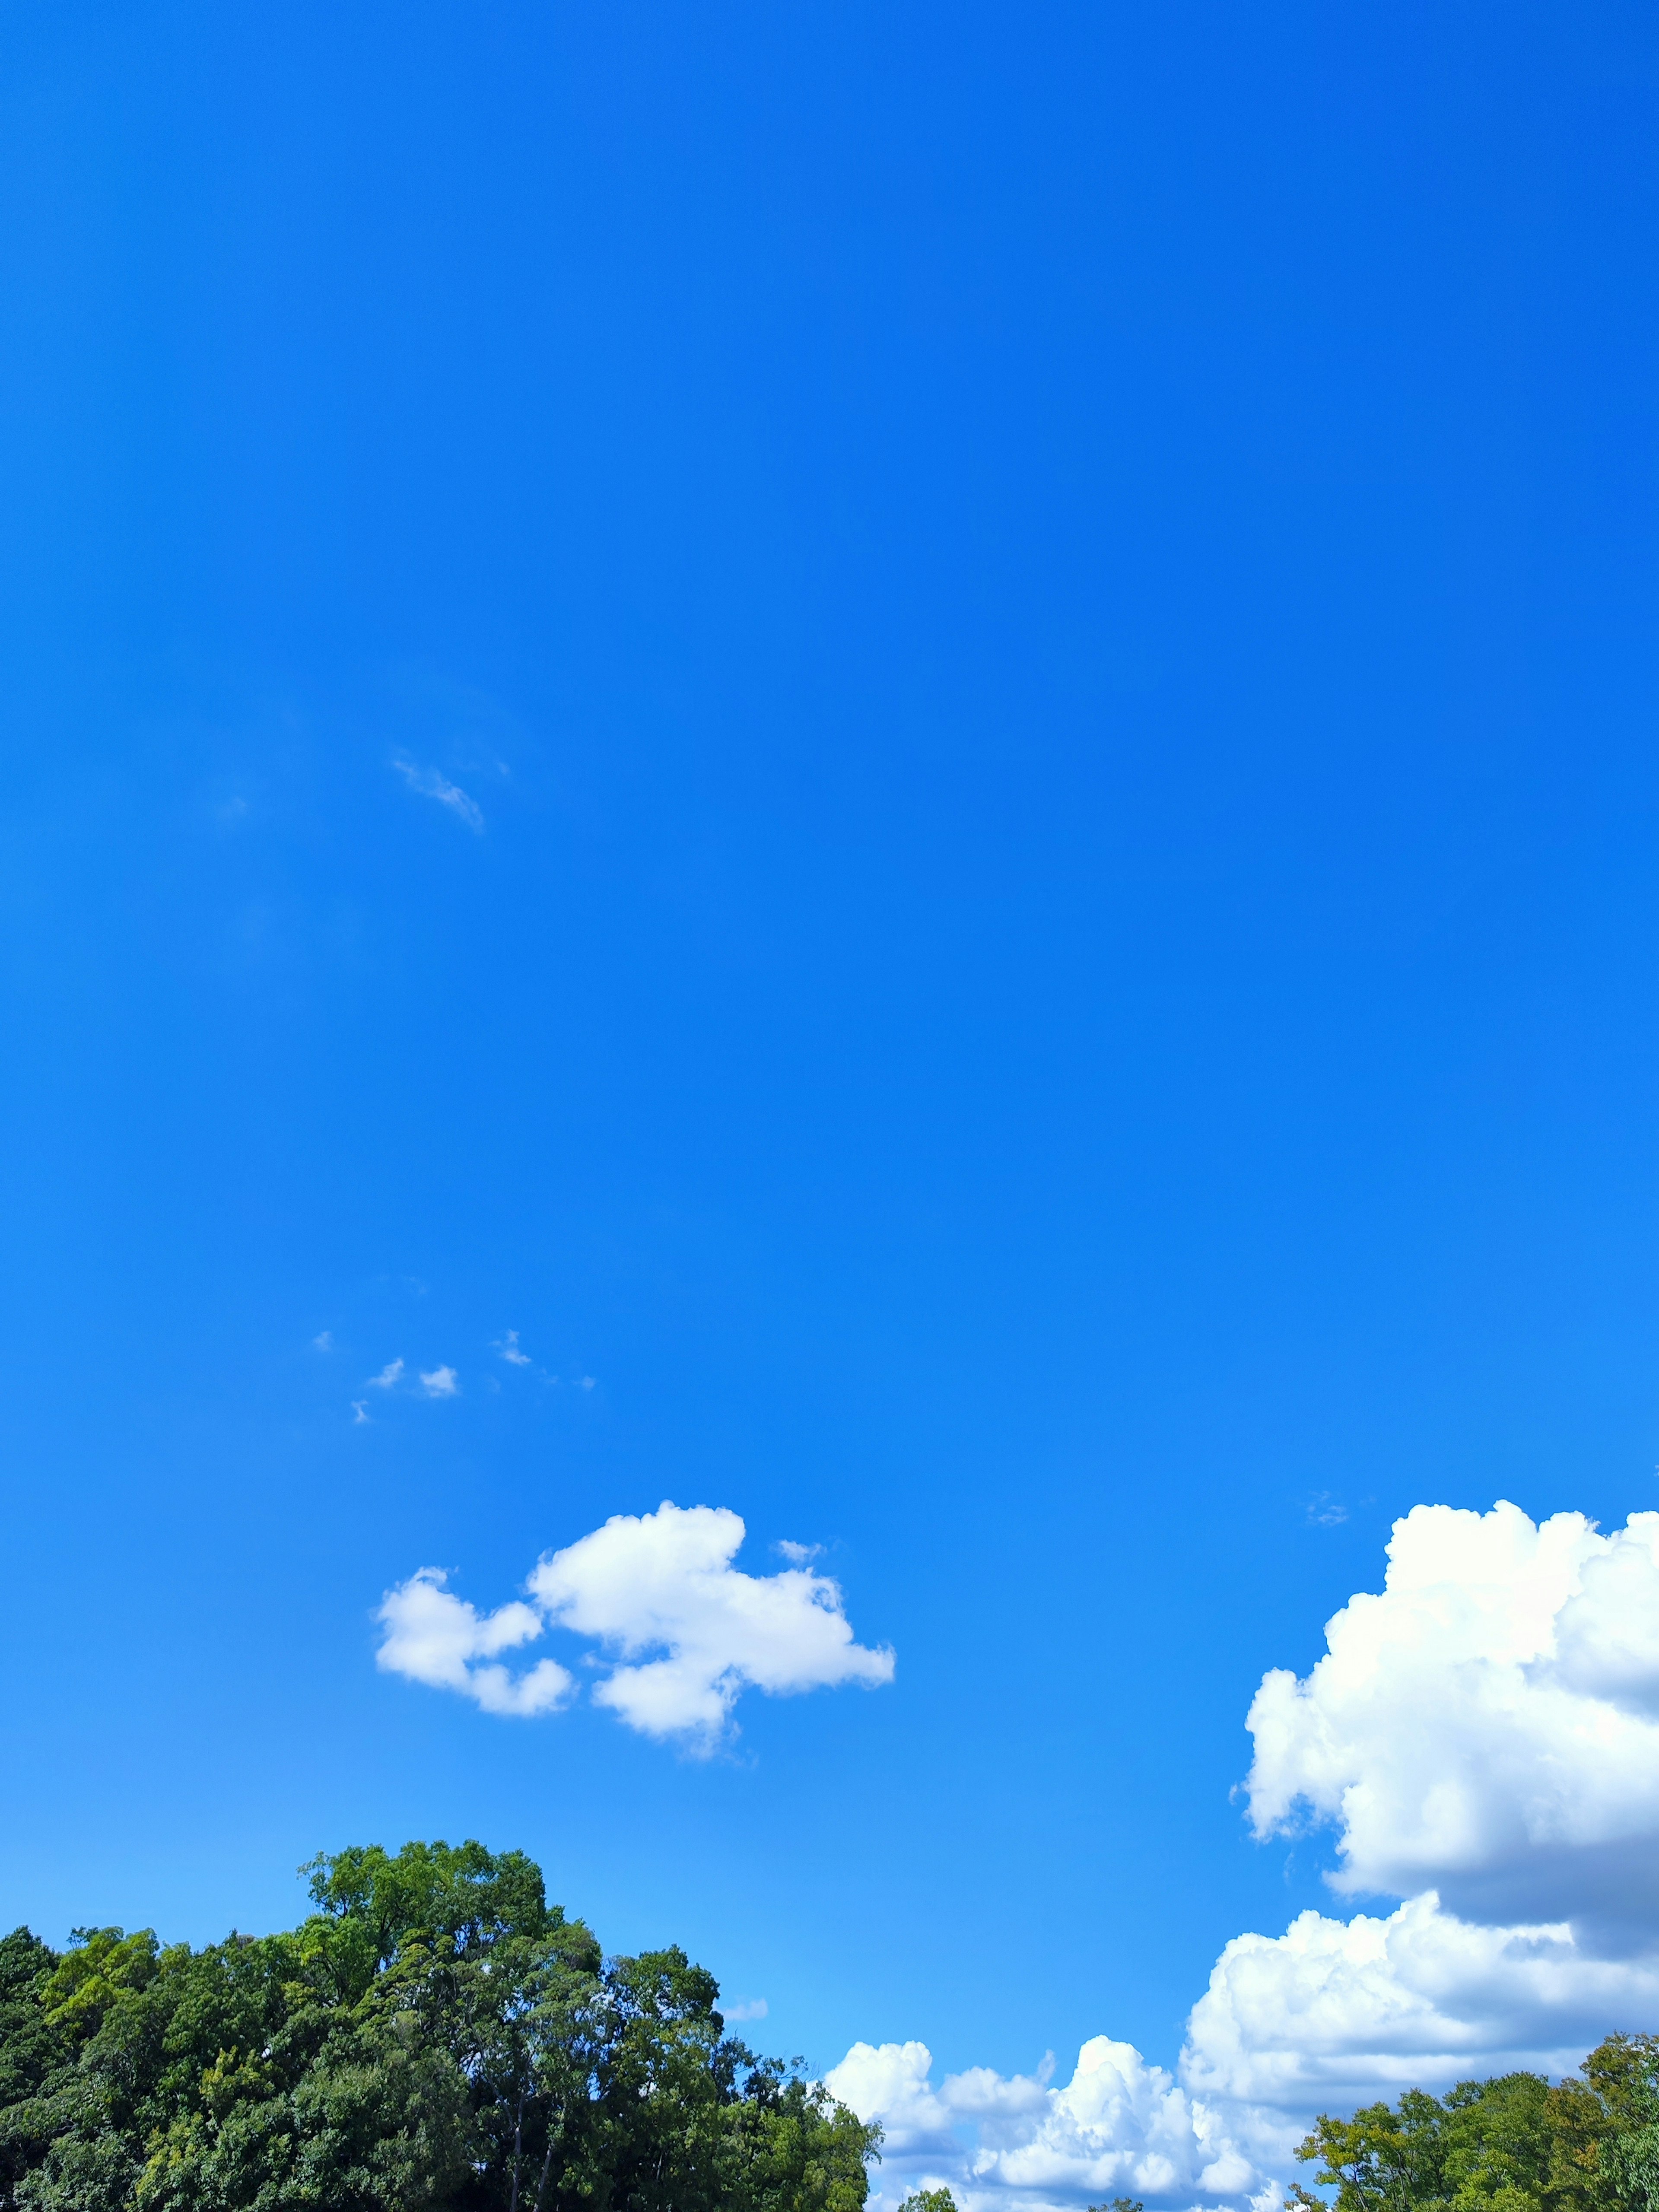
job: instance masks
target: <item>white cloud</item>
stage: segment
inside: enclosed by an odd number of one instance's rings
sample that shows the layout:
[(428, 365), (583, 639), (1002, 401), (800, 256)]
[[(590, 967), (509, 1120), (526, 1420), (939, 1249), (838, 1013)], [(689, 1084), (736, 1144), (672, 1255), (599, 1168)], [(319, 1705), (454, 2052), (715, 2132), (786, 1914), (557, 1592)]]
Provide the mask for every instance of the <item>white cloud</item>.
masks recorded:
[(731, 1565), (746, 1533), (740, 1516), (726, 1509), (678, 1508), (665, 1501), (654, 1515), (613, 1516), (603, 1528), (538, 1564), (526, 1588), (550, 1620), (599, 1641), (618, 1662), (592, 1696), (644, 1734), (714, 1739), (723, 1731), (738, 1694), (747, 1686), (780, 1695), (851, 1682), (873, 1686), (892, 1679), (894, 1654), (857, 1644), (834, 1581), (794, 1566), (768, 1577), (750, 1577)]
[(1522, 2067), (1559, 2075), (1610, 2031), (1659, 2027), (1659, 1514), (1638, 1514), (1608, 1536), (1574, 1513), (1535, 1524), (1503, 1503), (1485, 1515), (1422, 1505), (1395, 1526), (1384, 1591), (1355, 1595), (1328, 1625), (1327, 1653), (1304, 1681), (1284, 1670), (1267, 1675), (1249, 1712), (1256, 1753), (1248, 1786), (1252, 1824), (1263, 1838), (1325, 1822), (1336, 1831), (1338, 1891), (1405, 1899), (1394, 1911), (1342, 1919), (1308, 1911), (1279, 1936), (1247, 1933), (1227, 1943), (1189, 2019), (1176, 2081), (1126, 2045), (1096, 2038), (1065, 2089), (978, 2069), (934, 2084), (923, 2045), (857, 2045), (828, 2078), (836, 2094), (889, 2126), (890, 2198), (918, 2182), (949, 2184), (967, 2212), (1036, 2211), (1128, 2193), (1155, 2205), (1278, 2206), (1292, 2148), (1316, 2112)]
[[(483, 1618), (446, 1589), (444, 1572), (425, 1568), (387, 1595), (378, 1616), (387, 1632), (377, 1659), (381, 1668), (472, 1696), (492, 1711), (542, 1711), (562, 1701), (572, 1679), (550, 1661), (516, 1684), (501, 1666), (481, 1669), (475, 1662), (539, 1636), (550, 1624), (595, 1640), (612, 1664), (593, 1687), (592, 1699), (642, 1733), (709, 1750), (728, 1727), (732, 1705), (746, 1686), (779, 1696), (851, 1682), (873, 1686), (892, 1679), (894, 1654), (857, 1644), (834, 1581), (799, 1568), (754, 1577), (731, 1565), (746, 1533), (741, 1518), (726, 1509), (680, 1509), (666, 1501), (654, 1515), (615, 1516), (602, 1528), (538, 1564), (526, 1586), (531, 1602), (514, 1601)], [(538, 1676), (556, 1687), (526, 1705), (520, 1692)]]
[(378, 1667), (432, 1686), (458, 1691), (494, 1714), (527, 1717), (550, 1711), (567, 1701), (575, 1686), (572, 1676), (555, 1661), (544, 1658), (523, 1675), (514, 1677), (496, 1656), (540, 1636), (544, 1624), (531, 1606), (514, 1601), (484, 1616), (446, 1589), (446, 1571), (426, 1567), (386, 1595), (376, 1615), (385, 1632), (376, 1658)]
[(1432, 1893), (1408, 1900), (1386, 1918), (1361, 1915), (1346, 1923), (1308, 1911), (1279, 1938), (1243, 1935), (1227, 1944), (1189, 2021), (1182, 2077), (1197, 2090), (1293, 2111), (1344, 2107), (1414, 2086), (1439, 2089), (1459, 2079), (1527, 2068), (1559, 2075), (1610, 2030), (1659, 2021), (1659, 1960), (1598, 1959), (1583, 1951), (1566, 1923), (1501, 1928), (1478, 1925), (1444, 1912)]
[(312, 1340), (313, 1348), (324, 1352), (331, 1352), (334, 1348), (331, 1331), (325, 1328)]
[(819, 1546), (804, 1544), (787, 1540), (781, 1540), (773, 1547), (778, 1553), (797, 1567), (806, 1567), (823, 1548)]
[(1002, 2205), (1037, 2208), (1127, 2194), (1164, 2206), (1260, 2197), (1277, 2209), (1278, 2192), (1267, 2193), (1267, 2178), (1218, 2110), (1192, 2096), (1163, 2069), (1147, 2063), (1133, 2046), (1101, 2035), (1084, 2044), (1070, 2080), (1061, 2087), (1048, 2086), (1047, 2066), (1036, 2075), (1006, 2076), (979, 2067), (933, 2083), (931, 2054), (923, 2043), (858, 2045), (824, 2077), (830, 2092), (866, 2119), (880, 2119), (885, 2132), (878, 2204), (893, 2203), (916, 2185), (948, 2185), (967, 2212)]
[(1395, 1527), (1384, 1592), (1355, 1595), (1327, 1626), (1328, 1651), (1304, 1681), (1283, 1669), (1267, 1675), (1249, 1714), (1256, 1753), (1248, 1784), (1251, 1823), (1265, 1837), (1311, 1819), (1335, 1825), (1340, 1865), (1330, 1879), (1340, 1893), (1405, 1896), (1435, 1889), (1448, 1910), (1485, 1923), (1571, 1920), (1593, 1948), (1631, 1951), (1659, 1936), (1659, 1514), (1643, 1512), (1606, 1537), (1579, 1513), (1562, 1513), (1537, 1527), (1514, 1505), (1500, 1503), (1487, 1515), (1420, 1505)]
[(720, 2009), (724, 2019), (728, 2025), (765, 2020), (769, 2014), (768, 2002), (763, 1997), (748, 2000), (741, 1999), (722, 2003)]
[(355, 1425), (368, 1425), (370, 1419), (367, 1408), (367, 1402), (361, 1401), (351, 1401)]
[(405, 1362), (399, 1357), (389, 1362), (379, 1374), (368, 1378), (369, 1386), (387, 1389), (394, 1388), (403, 1374)]
[(526, 1367), (532, 1364), (529, 1356), (520, 1348), (519, 1331), (508, 1329), (505, 1334), (504, 1339), (495, 1346), (504, 1360), (516, 1366)]
[(461, 788), (447, 779), (437, 769), (422, 768), (403, 756), (395, 757), (392, 764), (407, 781), (411, 790), (436, 800), (476, 833), (483, 834), (485, 825), (483, 815), (475, 801)]
[(430, 1398), (445, 1398), (457, 1396), (459, 1389), (457, 1371), (453, 1366), (441, 1365), (432, 1370), (421, 1372), (420, 1380), (424, 1394)]

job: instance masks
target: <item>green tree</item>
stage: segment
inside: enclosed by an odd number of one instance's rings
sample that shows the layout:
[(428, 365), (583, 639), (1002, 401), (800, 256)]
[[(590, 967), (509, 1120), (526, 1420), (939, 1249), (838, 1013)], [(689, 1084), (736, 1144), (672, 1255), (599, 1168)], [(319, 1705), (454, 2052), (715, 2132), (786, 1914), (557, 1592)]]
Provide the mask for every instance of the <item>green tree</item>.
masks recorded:
[(1550, 2093), (1553, 2139), (1552, 2212), (1655, 2212), (1659, 2206), (1659, 2037), (1615, 2035), (1606, 2039), (1586, 2058), (1580, 2080), (1568, 2079)]
[(1553, 2151), (1547, 2080), (1531, 2073), (1517, 2073), (1483, 2081), (1462, 2083), (1446, 2097), (1444, 2178), (1453, 2212), (1545, 2212)]
[(38, 2163), (56, 2130), (52, 2101), (42, 2094), (65, 2067), (72, 2051), (69, 2032), (48, 2021), (39, 1991), (57, 1962), (57, 1954), (21, 1927), (0, 1941), (0, 2212), (15, 2212), (17, 2188), (31, 2166)]
[(546, 1903), (540, 1872), (524, 1855), (436, 1843), (348, 1850), (311, 1863), (312, 1913), (292, 1932), (191, 1949), (114, 1929), (84, 1930), (58, 1955), (23, 1931), (0, 1944), (0, 2212), (861, 2212), (878, 2136), (793, 2069), (757, 2057), (724, 2031), (715, 1982), (678, 1949), (604, 1961), (591, 1931)]
[[(1295, 2154), (1299, 2161), (1318, 2164), (1316, 2180), (1322, 2187), (1335, 2187), (1337, 2212), (1414, 2212), (1414, 2208), (1444, 2205), (1446, 2111), (1437, 2099), (1414, 2089), (1403, 2094), (1395, 2108), (1382, 2103), (1361, 2108), (1348, 2121), (1322, 2114)], [(1323, 2209), (1323, 2201), (1299, 2185), (1291, 2191), (1291, 2205)]]

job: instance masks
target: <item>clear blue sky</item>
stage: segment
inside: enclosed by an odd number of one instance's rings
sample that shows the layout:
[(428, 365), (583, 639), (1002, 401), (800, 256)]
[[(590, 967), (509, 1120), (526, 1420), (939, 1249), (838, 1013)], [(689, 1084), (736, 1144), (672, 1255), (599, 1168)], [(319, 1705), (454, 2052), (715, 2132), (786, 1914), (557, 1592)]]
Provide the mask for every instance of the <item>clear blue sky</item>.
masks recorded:
[[(1103, 2028), (1164, 2059), (1223, 1941), (1322, 1901), (1319, 1850), (1253, 1844), (1228, 1794), (1249, 1763), (1242, 1716), (1265, 1668), (1310, 1665), (1328, 1614), (1378, 1578), (1389, 1522), (1419, 1500), (1623, 1516), (1659, 1503), (1659, 747), (1655, 744), (1659, 25), (1638, 5), (870, 5), (860, 0), (21, 5), (0, 22), (0, 652), (3, 656), (0, 1923), (118, 1920), (198, 1938), (297, 1916), (296, 1863), (340, 1843), (438, 1834), (526, 1846), (613, 1947), (678, 1938), (771, 2014), (757, 2039), (829, 2063), (855, 2038), (924, 2038), (945, 2063), (1027, 2066)], [(692, 1759), (593, 1710), (511, 1722), (375, 1671), (374, 1608), (424, 1564), (481, 1607), (511, 1597), (539, 1553), (665, 1498), (740, 1512), (757, 1574), (779, 1538), (822, 1544), (859, 1637), (896, 1650), (891, 1686), (742, 1701), (735, 1747)], [(355, 1399), (392, 1358), (457, 1371), (455, 1397)], [(556, 1386), (490, 1350), (510, 1328)]]

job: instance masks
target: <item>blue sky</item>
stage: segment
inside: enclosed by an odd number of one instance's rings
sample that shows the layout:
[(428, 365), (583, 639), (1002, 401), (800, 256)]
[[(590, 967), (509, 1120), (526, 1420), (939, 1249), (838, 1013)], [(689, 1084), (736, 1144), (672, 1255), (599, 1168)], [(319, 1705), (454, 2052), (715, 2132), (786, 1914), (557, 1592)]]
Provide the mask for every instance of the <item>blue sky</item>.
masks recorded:
[[(0, 1921), (145, 1923), (197, 1938), (294, 1917), (298, 1861), (343, 1842), (439, 1833), (526, 1846), (613, 1946), (679, 1939), (769, 2014), (757, 2039), (829, 2065), (854, 2040), (924, 2039), (942, 2066), (1022, 2069), (1104, 2031), (1168, 2066), (1222, 1945), (1330, 1902), (1331, 1838), (1257, 1842), (1231, 1794), (1251, 1761), (1243, 1715), (1266, 1669), (1313, 1666), (1328, 1616), (1381, 1579), (1389, 1523), (1419, 1503), (1623, 1518), (1659, 1504), (1656, 644), (1656, 25), (1636, 6), (791, 5), (53, 5), (11, 7), (0, 30), (0, 631), (7, 681), (0, 984), (4, 994)], [(777, 1540), (817, 1545), (859, 1639), (897, 1653), (890, 1686), (744, 1698), (714, 1757), (649, 1740), (595, 1706), (507, 1720), (375, 1668), (375, 1607), (423, 1565), (481, 1609), (513, 1599), (539, 1555), (665, 1499), (739, 1513), (751, 1575), (778, 1572)], [(366, 1388), (396, 1358), (454, 1395)]]

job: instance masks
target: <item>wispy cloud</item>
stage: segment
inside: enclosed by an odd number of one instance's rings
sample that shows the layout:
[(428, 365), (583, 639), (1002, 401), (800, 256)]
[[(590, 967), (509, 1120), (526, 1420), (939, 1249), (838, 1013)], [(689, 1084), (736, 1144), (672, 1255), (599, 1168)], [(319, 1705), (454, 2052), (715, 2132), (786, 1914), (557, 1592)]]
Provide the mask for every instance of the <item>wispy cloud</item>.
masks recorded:
[(425, 1395), (431, 1398), (450, 1398), (460, 1394), (457, 1370), (445, 1364), (429, 1371), (422, 1371), (419, 1378)]
[(520, 1348), (520, 1334), (517, 1330), (510, 1329), (505, 1333), (504, 1338), (494, 1346), (504, 1360), (516, 1366), (527, 1367), (532, 1364), (532, 1358)]
[(750, 2000), (740, 1999), (722, 2004), (720, 2008), (723, 2018), (729, 2024), (764, 2020), (769, 2014), (768, 2002), (763, 1997)]
[(1350, 1518), (1347, 1506), (1330, 1493), (1322, 1491), (1313, 1494), (1307, 1506), (1307, 1520), (1311, 1526), (1333, 1527), (1343, 1524)]
[(368, 1425), (370, 1419), (366, 1401), (351, 1401), (354, 1421), (353, 1425)]
[(312, 1340), (313, 1348), (324, 1352), (331, 1352), (334, 1347), (331, 1331), (325, 1328)]
[(432, 799), (450, 811), (473, 832), (482, 834), (486, 827), (483, 812), (472, 798), (434, 768), (423, 768), (402, 755), (393, 756), (392, 765), (405, 779), (412, 791)]
[(379, 1374), (368, 1379), (370, 1386), (389, 1390), (396, 1386), (404, 1371), (404, 1361), (398, 1356), (388, 1363)]
[(803, 1544), (787, 1540), (781, 1540), (774, 1547), (775, 1551), (796, 1567), (806, 1567), (822, 1550), (822, 1546)]

